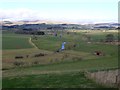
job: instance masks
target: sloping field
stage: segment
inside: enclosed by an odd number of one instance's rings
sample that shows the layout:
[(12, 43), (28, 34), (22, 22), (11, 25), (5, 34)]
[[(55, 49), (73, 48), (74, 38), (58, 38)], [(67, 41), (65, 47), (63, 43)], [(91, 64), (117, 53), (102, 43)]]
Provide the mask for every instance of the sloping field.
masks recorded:
[[(71, 33), (69, 35), (65, 34), (61, 37), (63, 38), (53, 36), (54, 35), (37, 36), (37, 39), (34, 39), (34, 37), (30, 37), (35, 46), (36, 46), (40, 49), (35, 48), (21, 49), (7, 50), (3, 50), (3, 88), (7, 88), (11, 87), (15, 88), (26, 87), (24, 88), (31, 87), (35, 87), (39, 88), (41, 87), (45, 88), (58, 87), (69, 87), (82, 88), (91, 87), (89, 88), (106, 87), (97, 84), (91, 80), (89, 80), (86, 76), (85, 78), (84, 72), (89, 71), (107, 70), (116, 69), (118, 68), (118, 46), (113, 44), (105, 44), (104, 42), (100, 42), (101, 38), (102, 39), (105, 39), (105, 36), (109, 33), (103, 32), (99, 33), (85, 32), (78, 32), (77, 34)], [(54, 52), (57, 50), (61, 48), (61, 43), (66, 40), (66, 48), (64, 51), (60, 52)], [(101, 51), (104, 55), (98, 56), (93, 54), (94, 52), (95, 51)], [(85, 39), (85, 35), (90, 35), (92, 39), (93, 40), (89, 42), (91, 43), (88, 43), (89, 41)], [(12, 37), (13, 41), (17, 44), (17, 40), (14, 40), (17, 36), (15, 34), (14, 37), (10, 35), (9, 36), (3, 37), (9, 39), (6, 37)], [(19, 35), (19, 38), (24, 39), (22, 38), (27, 39), (26, 42), (27, 40), (28, 45), (30, 45), (28, 41), (30, 36), (20, 37)], [(35, 55), (39, 54), (39, 53), (46, 54), (43, 56), (36, 57)], [(22, 56), (25, 58), (18, 59), (14, 58), (17, 56)], [(115, 33), (114, 36), (117, 37), (117, 33)], [(22, 46), (27, 48), (28, 46), (24, 45)], [(73, 47), (74, 44), (76, 44), (76, 47)], [(26, 55), (30, 55), (27, 58)], [(22, 40), (21, 42), (24, 43)], [(8, 47), (9, 49), (9, 46), (5, 46)]]
[(33, 47), (29, 42), (29, 37), (25, 37), (23, 36), (22, 38), (22, 35), (20, 36), (15, 35), (17, 36), (12, 35), (14, 36), (10, 35), (12, 36), (3, 34), (2, 41), (2, 47), (3, 45), (2, 49), (4, 50), (11, 49), (22, 49), (29, 48), (33, 48)]
[(65, 72), (80, 71), (84, 71), (89, 70), (89, 71), (93, 70), (91, 71), (96, 70), (104, 70), (118, 68), (118, 62), (116, 58), (111, 60), (109, 59), (111, 58), (102, 59), (103, 58), (96, 60), (97, 59), (93, 60), (92, 59), (90, 60), (76, 61), (70, 62), (64, 62), (53, 64), (43, 65), (39, 65), (28, 67), (19, 68), (19, 66), (17, 69), (17, 67), (14, 69), (9, 70), (5, 70), (3, 73), (3, 77), (16, 76), (32, 75), (41, 74), (56, 72), (56, 73), (59, 72)]
[(49, 74), (33, 75), (26, 76), (20, 77), (20, 76), (13, 78), (15, 77), (5, 78), (3, 80), (3, 88), (10, 88), (8, 87), (15, 88), (17, 87), (22, 88), (35, 88), (33, 87), (40, 88), (64, 88), (62, 87), (67, 88), (97, 88), (104, 87), (104, 86), (97, 84), (91, 80), (90, 80), (85, 77), (83, 72), (79, 73), (64, 73), (60, 74), (62, 73), (57, 74), (53, 73), (54, 74)]

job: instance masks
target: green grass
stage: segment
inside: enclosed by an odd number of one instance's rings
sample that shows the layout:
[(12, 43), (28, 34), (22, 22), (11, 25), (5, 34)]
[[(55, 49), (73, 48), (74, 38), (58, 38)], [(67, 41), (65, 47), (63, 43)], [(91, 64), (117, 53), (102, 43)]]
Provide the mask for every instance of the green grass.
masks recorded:
[(91, 36), (91, 39), (94, 41), (100, 41), (102, 40), (100, 39), (105, 40), (107, 34), (113, 34), (114, 35), (114, 39), (117, 40), (118, 40), (118, 33), (112, 32), (104, 32), (106, 33), (102, 32), (98, 32), (100, 33), (88, 33), (87, 35)]
[(89, 71), (102, 70), (106, 70), (116, 68), (118, 68), (118, 62), (117, 58), (99, 58), (101, 59), (88, 60), (78, 61), (68, 62), (64, 62), (52, 64), (44, 65), (39, 65), (27, 67), (20, 67), (10, 70), (7, 71), (3, 73), (3, 77), (14, 76), (20, 76), (29, 75), (33, 74), (33, 75), (46, 73), (59, 72), (67, 72), (82, 71)]
[(104, 86), (99, 85), (92, 81), (88, 79), (84, 76), (84, 73), (80, 72), (77, 73), (66, 73), (62, 74), (64, 73), (60, 74), (61, 73), (57, 74), (50, 74), (34, 75), (30, 75), (21, 77), (19, 76), (17, 77), (3, 78), (3, 88), (35, 88), (33, 87), (38, 88), (100, 88)]
[[(93, 42), (88, 44), (87, 41), (83, 40), (83, 35), (86, 34), (86, 33), (77, 33), (76, 35), (72, 34), (68, 35), (64, 34), (62, 38), (48, 35), (46, 36), (37, 36), (37, 40), (32, 39), (32, 40), (39, 49), (43, 51), (50, 51), (50, 55), (46, 56), (42, 58), (41, 57), (35, 58), (33, 57), (26, 60), (25, 59), (21, 60), (21, 61), (29, 64), (28, 66), (20, 67), (15, 67), (11, 69), (4, 71), (3, 76), (3, 86), (4, 88), (8, 88), (25, 87), (25, 88), (30, 87), (36, 87), (34, 88), (40, 87), (44, 87), (48, 88), (55, 87), (74, 87), (78, 88), (99, 87), (103, 87), (99, 85), (98, 85), (94, 82), (86, 78), (82, 72), (86, 71), (90, 71), (105, 70), (114, 69), (118, 68), (118, 47), (117, 45), (113, 45), (101, 43), (98, 44), (94, 42), (101, 40), (99, 39), (105, 39), (105, 36), (109, 33), (94, 33), (90, 32), (92, 33), (87, 33), (88, 34), (92, 37)], [(3, 37), (3, 49), (17, 49), (19, 48), (15, 47), (20, 45), (19, 49), (22, 48), (32, 48), (32, 47), (28, 42), (28, 38), (32, 36), (29, 36), (6, 33)], [(13, 51), (15, 52), (5, 52), (5, 54), (11, 53), (10, 56), (8, 55), (4, 55), (6, 56), (2, 58), (6, 60), (5, 64), (14, 65), (12, 64), (12, 60), (16, 61), (18, 61), (12, 58), (16, 55), (18, 55), (22, 53), (17, 51)], [(65, 47), (71, 46), (72, 45), (76, 43), (77, 47), (65, 50), (65, 51), (55, 54), (52, 51), (58, 50), (60, 48), (63, 41), (67, 42)], [(40, 63), (36, 65), (30, 65), (30, 63), (34, 61), (34, 60), (41, 61), (39, 60), (43, 61), (42, 60), (48, 61), (52, 60), (56, 63), (45, 62), (47, 63), (43, 65)], [(106, 55), (104, 56), (96, 56), (92, 54), (93, 52), (98, 50), (102, 52)], [(30, 49), (30, 51), (24, 52), (23, 55), (30, 53), (32, 57), (36, 51), (32, 52)], [(68, 54), (68, 58), (65, 58), (63, 61), (60, 57), (66, 53)], [(82, 60), (73, 60), (74, 57), (82, 57)], [(55, 61), (56, 57), (59, 61), (60, 62)], [(117, 38), (117, 34), (113, 34), (116, 36)], [(11, 61), (9, 61), (9, 57), (10, 58)], [(36, 52), (40, 52), (39, 50)], [(16, 53), (15, 55), (13, 54)]]
[[(63, 41), (64, 41), (68, 42), (66, 43), (65, 47), (72, 45), (72, 44), (76, 44), (78, 46), (75, 48), (70, 48), (73, 50), (83, 52), (90, 52), (88, 53), (92, 52), (97, 51), (97, 50), (102, 52), (106, 54), (106, 55), (110, 55), (115, 56), (117, 57), (118, 47), (117, 45), (111, 45), (101, 44), (103, 43), (99, 44), (93, 43), (89, 44), (86, 42), (82, 40), (82, 34), (78, 34), (76, 35), (64, 35), (62, 39), (58, 37), (51, 36), (47, 36), (46, 38), (46, 36), (38, 37), (38, 40), (32, 40), (39, 48), (40, 49), (54, 51), (59, 49), (60, 47), (61, 49), (61, 45)], [(95, 38), (93, 34), (92, 38), (95, 39), (100, 38), (100, 35), (98, 35), (98, 38), (96, 35)], [(106, 37), (102, 37), (104, 35), (101, 35), (101, 39), (102, 38), (106, 39), (104, 38)]]
[(10, 35), (12, 36), (3, 34), (2, 41), (2, 48), (3, 50), (12, 49), (22, 49), (29, 48), (33, 48), (32, 44), (31, 46), (30, 44), (28, 40), (30, 39), (28, 38), (27, 38), (21, 35), (22, 36), (17, 35), (19, 36), (15, 35)]
[(60, 48), (61, 46), (62, 40), (64, 40), (57, 37), (49, 36), (45, 37), (47, 36), (41, 36), (37, 38), (39, 39), (37, 40), (32, 40), (36, 45), (39, 49), (48, 50), (54, 51)]
[[(71, 62), (67, 63), (69, 62), (56, 64), (41, 66), (31, 67), (31, 70), (35, 70), (48, 71), (65, 71), (69, 70), (67, 71), (74, 70), (98, 70), (112, 68), (118, 68), (118, 62), (117, 58), (115, 58), (111, 60), (109, 59), (111, 58), (106, 59), (108, 58), (104, 59), (99, 59), (95, 60), (97, 59), (93, 60), (88, 60), (73, 62)], [(107, 63), (110, 62), (112, 63)]]
[[(38, 65), (38, 67), (32, 67), (30, 67), (34, 69), (32, 69), (28, 68), (32, 71), (33, 70), (37, 70), (37, 68), (40, 70), (44, 71), (54, 70), (58, 71), (65, 70), (82, 70), (87, 69), (85, 70), (92, 69), (99, 69), (110, 68), (114, 68), (118, 67), (118, 46), (116, 45), (101, 44), (91, 43), (89, 44), (83, 40), (82, 39), (82, 35), (85, 33), (77, 33), (77, 35), (72, 34), (68, 35), (64, 34), (62, 38), (56, 37), (50, 35), (46, 36), (40, 36), (36, 37), (39, 38), (36, 40), (32, 39), (32, 40), (39, 48), (39, 49), (51, 51), (54, 51), (60, 48), (63, 41), (65, 41), (67, 42), (66, 46), (76, 42), (77, 46), (76, 48), (72, 48), (73, 53), (68, 51), (68, 55), (72, 56), (72, 54), (80, 55), (83, 59), (82, 61), (76, 62), (66, 62), (64, 59), (64, 62), (60, 61), (61, 64), (49, 65), (49, 64), (43, 67), (42, 67)], [(93, 57), (92, 53), (97, 50), (102, 52), (105, 53), (105, 56), (101, 56)], [(91, 33), (93, 32), (89, 33), (92, 37), (93, 38), (97, 38), (97, 34), (99, 37), (101, 34), (101, 38), (107, 34), (109, 33), (97, 33), (93, 34)], [(17, 40), (13, 40), (17, 37), (13, 38), (12, 41), (14, 41), (16, 44), (17, 42)], [(68, 58), (67, 60), (70, 61), (68, 60), (72, 61), (72, 58)], [(83, 53), (88, 53), (88, 56), (87, 54), (83, 55), (85, 54)], [(46, 60), (49, 59), (49, 57), (47, 57)], [(36, 60), (40, 60), (39, 58)], [(51, 56), (52, 57), (55, 55)], [(81, 54), (82, 52), (83, 54)], [(59, 57), (58, 58), (59, 60)], [(24, 69), (23, 70), (24, 72)]]
[(100, 44), (93, 44), (95, 43), (89, 44), (80, 42), (78, 45), (78, 47), (73, 50), (75, 50), (79, 51), (88, 52), (100, 51), (106, 54), (107, 56), (107, 54), (110, 55), (115, 55), (116, 54), (117, 55), (118, 50), (118, 46), (114, 45), (110, 45)]

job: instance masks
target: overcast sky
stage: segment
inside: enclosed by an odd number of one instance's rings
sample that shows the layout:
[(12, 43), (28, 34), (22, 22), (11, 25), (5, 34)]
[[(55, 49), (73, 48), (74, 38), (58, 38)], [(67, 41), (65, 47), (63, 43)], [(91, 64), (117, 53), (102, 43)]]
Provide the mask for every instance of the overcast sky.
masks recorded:
[(117, 22), (118, 16), (118, 1), (120, 0), (0, 0), (0, 18), (4, 20), (46, 20), (63, 21), (80, 22)]

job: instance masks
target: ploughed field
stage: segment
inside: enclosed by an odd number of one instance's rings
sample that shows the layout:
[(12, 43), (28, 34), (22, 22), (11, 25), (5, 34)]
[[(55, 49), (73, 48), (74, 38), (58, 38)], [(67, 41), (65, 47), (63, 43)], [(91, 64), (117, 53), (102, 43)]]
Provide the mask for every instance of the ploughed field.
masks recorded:
[[(80, 31), (78, 32), (69, 32), (69, 34), (65, 31), (61, 38), (59, 33), (57, 37), (53, 35), (33, 36), (27, 35), (8, 33), (3, 33), (3, 58), (2, 62), (3, 66), (2, 71), (3, 69), (3, 88), (28, 87), (44, 87), (48, 88), (53, 87), (78, 87), (82, 88), (91, 87), (97, 88), (95, 87), (106, 87), (101, 85), (100, 85), (84, 76), (84, 72), (89, 71), (107, 70), (112, 69), (117, 69), (118, 67), (118, 47), (115, 42), (113, 43), (105, 43), (107, 33), (108, 34), (113, 34), (116, 41), (118, 36), (117, 32), (113, 32), (91, 31), (92, 32), (84, 31)], [(65, 51), (57, 52), (61, 47), (62, 42), (66, 41), (65, 47)], [(95, 55), (95, 51), (100, 51), (102, 55)], [(31, 37), (31, 42), (30, 40)], [(37, 48), (34, 47), (36, 46)]]

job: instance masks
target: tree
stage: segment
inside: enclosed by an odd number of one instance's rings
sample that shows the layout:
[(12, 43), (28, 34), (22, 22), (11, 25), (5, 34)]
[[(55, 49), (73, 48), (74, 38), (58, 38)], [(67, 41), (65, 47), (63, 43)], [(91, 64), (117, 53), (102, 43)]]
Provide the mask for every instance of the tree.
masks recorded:
[(114, 40), (114, 35), (112, 34), (107, 34), (106, 37), (106, 41), (109, 42), (113, 42)]

